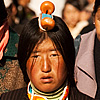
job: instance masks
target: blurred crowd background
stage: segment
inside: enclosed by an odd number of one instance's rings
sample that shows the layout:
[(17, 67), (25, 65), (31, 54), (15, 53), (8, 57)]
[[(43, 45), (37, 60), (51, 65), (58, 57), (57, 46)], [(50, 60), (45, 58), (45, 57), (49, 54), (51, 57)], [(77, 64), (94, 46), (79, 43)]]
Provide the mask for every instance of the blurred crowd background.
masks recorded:
[[(82, 34), (89, 31), (93, 29), (94, 28), (92, 14), (94, 2), (96, 0), (48, 0), (48, 1), (52, 1), (55, 5), (55, 10), (53, 14), (58, 16), (62, 18), (68, 26), (74, 39), (81, 33)], [(43, 1), (47, 1), (46, 0), (4, 0), (6, 8), (7, 8), (8, 14), (9, 15), (8, 18), (9, 24), (14, 30), (15, 31), (19, 34), (20, 34), (23, 27), (26, 22), (34, 17), (39, 16), (40, 12), (41, 12), (40, 10), (40, 6)], [(85, 26), (86, 27), (89, 26), (89, 30), (85, 29), (84, 31)], [(90, 26), (91, 24), (91, 29), (90, 28), (89, 24)]]

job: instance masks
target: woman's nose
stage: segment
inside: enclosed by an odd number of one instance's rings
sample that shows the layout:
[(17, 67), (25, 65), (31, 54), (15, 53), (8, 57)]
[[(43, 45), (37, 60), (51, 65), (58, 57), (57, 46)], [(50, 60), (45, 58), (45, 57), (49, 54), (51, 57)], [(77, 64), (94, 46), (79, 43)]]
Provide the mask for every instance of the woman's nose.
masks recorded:
[(42, 62), (41, 71), (47, 73), (51, 71), (51, 67), (49, 58), (48, 57), (44, 57), (42, 60)]

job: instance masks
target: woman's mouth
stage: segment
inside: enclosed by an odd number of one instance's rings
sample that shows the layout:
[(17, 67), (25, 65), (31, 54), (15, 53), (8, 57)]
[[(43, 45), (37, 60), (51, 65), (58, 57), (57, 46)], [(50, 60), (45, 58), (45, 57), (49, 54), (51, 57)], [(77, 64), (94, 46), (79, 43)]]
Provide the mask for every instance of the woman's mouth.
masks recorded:
[(41, 78), (41, 82), (46, 84), (47, 83), (51, 83), (53, 80), (53, 78), (48, 76), (45, 77), (45, 76)]

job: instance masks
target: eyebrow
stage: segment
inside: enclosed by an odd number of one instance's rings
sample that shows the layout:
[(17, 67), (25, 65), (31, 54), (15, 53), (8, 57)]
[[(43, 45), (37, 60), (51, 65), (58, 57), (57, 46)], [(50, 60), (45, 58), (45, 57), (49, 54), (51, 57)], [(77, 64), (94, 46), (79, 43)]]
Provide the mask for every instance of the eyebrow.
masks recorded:
[[(42, 52), (40, 50), (38, 51), (36, 50), (31, 53), (37, 53)], [(51, 49), (48, 51), (57, 51), (56, 47), (55, 49)]]

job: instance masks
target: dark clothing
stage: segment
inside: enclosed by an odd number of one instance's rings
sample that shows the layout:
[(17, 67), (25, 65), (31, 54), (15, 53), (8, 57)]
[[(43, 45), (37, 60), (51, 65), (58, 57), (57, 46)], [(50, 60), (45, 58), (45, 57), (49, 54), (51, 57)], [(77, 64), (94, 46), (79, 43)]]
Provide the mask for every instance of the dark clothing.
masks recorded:
[(97, 37), (97, 35), (96, 35), (94, 49), (94, 57), (95, 69), (96, 77), (97, 85), (97, 89), (96, 100), (100, 100), (100, 42)]
[(75, 55), (76, 57), (79, 49), (79, 48), (81, 40), (81, 34), (79, 34), (74, 40), (75, 53)]
[(94, 99), (78, 91), (79, 90), (75, 87), (73, 87), (72, 89), (71, 87), (70, 94), (68, 100), (94, 100)]
[[(4, 94), (2, 95), (0, 100), (29, 100), (27, 94), (27, 88), (23, 88), (21, 89), (15, 90)], [(95, 100), (81, 93), (74, 87), (75, 88), (71, 88), (70, 91), (69, 99), (67, 100)]]
[(89, 24), (88, 26), (84, 27), (80, 33), (81, 35), (89, 32), (93, 30), (94, 28), (95, 30), (95, 25), (93, 24)]

